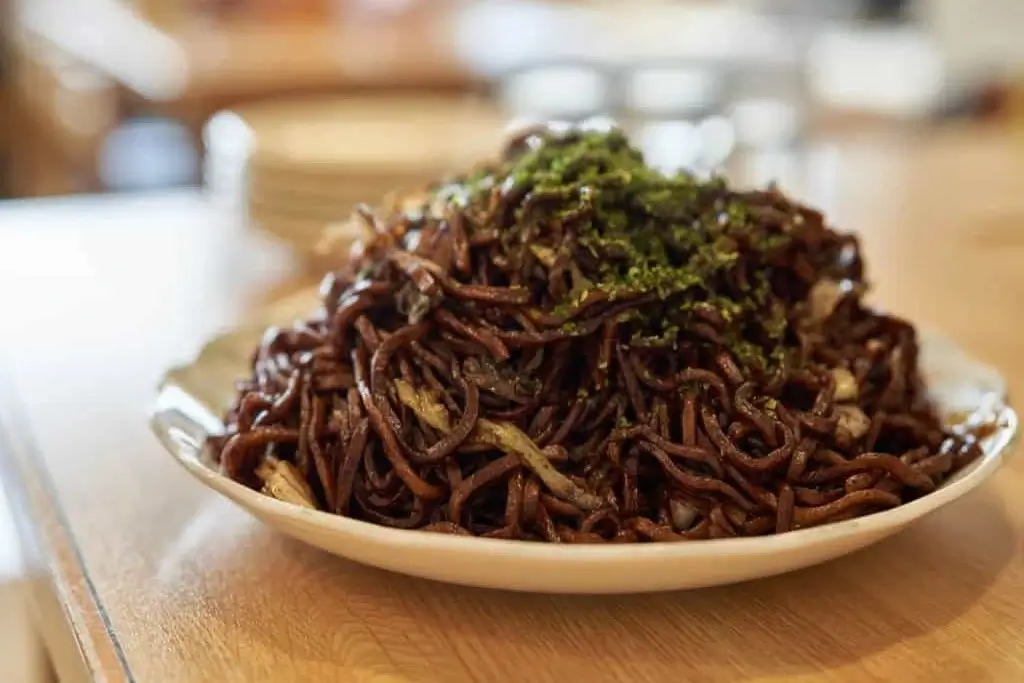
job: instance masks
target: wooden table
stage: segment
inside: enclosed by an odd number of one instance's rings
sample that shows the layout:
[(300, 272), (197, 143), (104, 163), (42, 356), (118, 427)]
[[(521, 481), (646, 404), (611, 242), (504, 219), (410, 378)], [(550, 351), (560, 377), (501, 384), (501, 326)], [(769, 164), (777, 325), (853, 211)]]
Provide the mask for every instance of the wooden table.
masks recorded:
[[(760, 582), (670, 595), (590, 598), (517, 595), (439, 585), (356, 566), (274, 534), (191, 479), (161, 450), (146, 428), (146, 406), (163, 368), (190, 355), (209, 334), (235, 322), (289, 276), (287, 259), (190, 194), (123, 199), (77, 199), (0, 207), (0, 283), (4, 304), (0, 342), (9, 378), (3, 381), (3, 476), (14, 500), (37, 581), (36, 600), (46, 638), (67, 681), (76, 675), (111, 681), (277, 681), (827, 681), (1024, 681), (1024, 461), (1015, 460), (982, 489), (872, 549), (817, 568)], [(1019, 353), (1024, 272), (1024, 153), (1019, 144), (987, 131), (956, 131), (922, 139), (854, 139), (820, 151), (814, 177), (830, 179), (812, 191), (845, 228), (862, 232), (880, 302), (941, 328), (980, 356), (1002, 367), (1015, 387), (1024, 383), (1024, 362)]]

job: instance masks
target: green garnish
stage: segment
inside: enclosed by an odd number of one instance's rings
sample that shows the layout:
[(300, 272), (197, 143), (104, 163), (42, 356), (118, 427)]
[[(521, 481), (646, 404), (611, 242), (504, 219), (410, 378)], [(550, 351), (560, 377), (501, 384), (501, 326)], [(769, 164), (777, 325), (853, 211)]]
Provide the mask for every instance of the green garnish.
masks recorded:
[[(539, 143), (491, 168), (478, 170), (462, 180), (462, 185), (445, 184), (434, 196), (478, 214), (477, 226), (501, 225), (500, 250), (509, 263), (519, 263), (528, 253), (547, 268), (555, 268), (555, 254), (571, 254), (570, 268), (560, 265), (556, 276), (568, 278), (560, 296), (542, 303), (553, 316), (563, 319), (560, 328), (568, 333), (577, 329), (572, 320), (590, 295), (617, 301), (656, 295), (657, 301), (645, 304), (632, 329), (633, 338), (664, 344), (686, 336), (694, 324), (714, 319), (724, 345), (744, 365), (767, 369), (780, 363), (788, 329), (786, 311), (771, 298), (771, 263), (792, 244), (791, 229), (804, 221), (795, 208), (771, 221), (758, 217), (759, 208), (747, 195), (729, 190), (721, 178), (702, 180), (686, 173), (667, 175), (645, 164), (641, 151), (631, 146), (622, 131), (571, 131), (567, 133), (543, 133)], [(504, 216), (492, 215), (510, 197)]]

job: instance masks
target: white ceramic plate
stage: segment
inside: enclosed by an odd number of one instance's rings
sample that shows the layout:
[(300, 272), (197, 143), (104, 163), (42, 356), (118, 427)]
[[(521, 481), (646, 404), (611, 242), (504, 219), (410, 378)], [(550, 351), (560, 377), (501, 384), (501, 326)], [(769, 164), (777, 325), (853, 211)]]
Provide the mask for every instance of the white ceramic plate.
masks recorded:
[(232, 396), (234, 379), (247, 374), (248, 359), (265, 323), (289, 321), (310, 300), (305, 295), (269, 313), (258, 325), (220, 336), (207, 345), (194, 363), (170, 371), (163, 382), (152, 415), (153, 430), (174, 457), (201, 482), (226, 496), (280, 532), (351, 560), (406, 574), (465, 585), (525, 591), (559, 593), (628, 593), (704, 587), (769, 576), (814, 565), (861, 549), (901, 530), (908, 524), (970, 492), (998, 469), (1014, 440), (1018, 426), (1017, 416), (1005, 403), (1006, 386), (999, 373), (967, 356), (951, 343), (935, 334), (923, 334), (921, 360), (929, 387), (942, 411), (955, 420), (976, 420), (997, 425), (995, 431), (984, 440), (984, 456), (934, 492), (908, 504), (869, 516), (775, 536), (654, 544), (572, 546), (472, 538), (386, 528), (281, 502), (231, 481), (205, 463), (203, 445), (206, 434), (221, 427), (219, 412)]

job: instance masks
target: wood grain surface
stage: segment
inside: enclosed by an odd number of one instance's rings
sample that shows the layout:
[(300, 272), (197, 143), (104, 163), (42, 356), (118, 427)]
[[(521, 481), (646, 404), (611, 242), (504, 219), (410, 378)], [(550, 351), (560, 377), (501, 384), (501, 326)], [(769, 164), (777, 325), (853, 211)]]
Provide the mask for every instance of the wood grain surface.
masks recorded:
[[(46, 633), (70, 633), (80, 653), (80, 670), (98, 680), (147, 682), (450, 681), (949, 681), (1024, 681), (1024, 463), (1017, 457), (983, 488), (873, 549), (806, 571), (737, 586), (665, 595), (590, 598), (517, 595), (439, 585), (360, 567), (280, 537), (197, 484), (164, 454), (146, 427), (146, 408), (162, 370), (192, 354), (207, 335), (236, 323), (267, 297), (288, 289), (289, 257), (254, 239), (195, 195), (180, 194), (122, 199), (71, 200), (0, 207), (0, 288), (4, 301), (0, 342), (8, 377), (2, 384), (3, 476), (17, 510), (37, 578), (64, 614)], [(997, 131), (966, 129), (909, 139), (872, 137), (824, 145), (789, 183), (829, 211), (838, 225), (862, 234), (877, 302), (947, 333), (975, 354), (1005, 370), (1012, 387), (1024, 384), (1020, 342), (1024, 325), (1024, 148)]]

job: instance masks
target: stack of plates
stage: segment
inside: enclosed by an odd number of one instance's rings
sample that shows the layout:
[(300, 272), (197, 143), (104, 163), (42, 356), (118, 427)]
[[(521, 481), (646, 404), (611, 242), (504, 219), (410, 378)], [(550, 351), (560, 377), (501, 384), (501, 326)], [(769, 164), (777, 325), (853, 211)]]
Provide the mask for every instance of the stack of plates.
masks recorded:
[(208, 123), (205, 133), (207, 152), (206, 181), (214, 194), (239, 199), (250, 225), (290, 243), (302, 256), (314, 256), (324, 228), (346, 221), (356, 203), (378, 204), (388, 193), (417, 188), (450, 172), (465, 168), (497, 151), (505, 123), (496, 108), (476, 100), (441, 96), (323, 98), (261, 104), (218, 114)]

